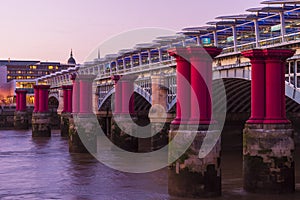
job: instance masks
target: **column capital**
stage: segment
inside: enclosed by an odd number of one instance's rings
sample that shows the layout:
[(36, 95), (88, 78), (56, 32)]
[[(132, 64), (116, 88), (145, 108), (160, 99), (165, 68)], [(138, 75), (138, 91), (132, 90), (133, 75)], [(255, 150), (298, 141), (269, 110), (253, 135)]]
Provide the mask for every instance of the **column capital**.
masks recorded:
[(177, 61), (184, 60), (188, 60), (189, 56), (189, 54), (187, 50), (187, 47), (177, 47), (175, 48), (169, 49), (167, 50), (170, 56), (171, 56), (175, 57)]
[(74, 81), (76, 79), (77, 75), (78, 74), (74, 73), (72, 75), (71, 73), (70, 79)]
[[(200, 59), (207, 58), (212, 59), (214, 58), (222, 52), (222, 50), (221, 48), (213, 47), (204, 47), (192, 46), (187, 48), (187, 51), (189, 55), (189, 57), (193, 57), (195, 56)], [(207, 57), (208, 56), (210, 57)]]
[(15, 93), (27, 93), (29, 91), (22, 89), (17, 89), (16, 88)]
[(252, 50), (248, 50), (241, 52), (241, 55), (245, 57), (250, 59), (251, 61), (254, 60), (264, 60), (265, 56), (265, 55), (262, 49), (250, 49)]
[(72, 90), (73, 89), (73, 85), (63, 85), (60, 87), (64, 90)]
[(50, 89), (50, 85), (34, 85), (34, 89), (39, 89), (46, 90)]
[(116, 83), (121, 79), (121, 75), (113, 75), (112, 74), (111, 79)]
[(263, 52), (266, 59), (267, 60), (277, 60), (284, 61), (288, 58), (294, 55), (296, 51), (297, 50), (285, 49), (264, 49)]
[(88, 81), (93, 82), (96, 77), (96, 75), (92, 74), (79, 74), (77, 79), (80, 81)]
[(137, 79), (138, 77), (138, 75), (123, 75), (121, 79), (121, 81), (133, 81)]

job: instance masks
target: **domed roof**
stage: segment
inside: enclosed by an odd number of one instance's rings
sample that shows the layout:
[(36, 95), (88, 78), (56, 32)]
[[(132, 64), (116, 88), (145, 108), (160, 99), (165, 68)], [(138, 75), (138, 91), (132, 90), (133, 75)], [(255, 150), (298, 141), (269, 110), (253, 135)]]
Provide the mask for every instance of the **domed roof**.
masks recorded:
[(75, 59), (73, 58), (73, 54), (71, 49), (70, 57), (67, 62), (69, 64), (71, 64), (75, 65), (76, 63)]

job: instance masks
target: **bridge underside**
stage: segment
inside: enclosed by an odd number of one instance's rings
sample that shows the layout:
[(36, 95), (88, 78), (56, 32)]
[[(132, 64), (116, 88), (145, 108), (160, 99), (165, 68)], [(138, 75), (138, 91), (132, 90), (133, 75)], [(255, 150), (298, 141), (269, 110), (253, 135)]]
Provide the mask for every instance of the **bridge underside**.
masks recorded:
[[(251, 81), (249, 80), (233, 78), (225, 78), (223, 79), (218, 79), (213, 81), (213, 86), (214, 110), (215, 116), (218, 120), (218, 114), (222, 112), (224, 102), (227, 101), (226, 106), (226, 118), (224, 128), (222, 134), (222, 145), (224, 149), (228, 148), (232, 149), (233, 148), (242, 149), (242, 134), (245, 122), (250, 117), (251, 103)], [(148, 115), (151, 105), (146, 99), (137, 93), (134, 93), (135, 97), (135, 110), (143, 123), (149, 123)], [(296, 132), (300, 132), (300, 126), (297, 118), (300, 111), (300, 105), (288, 97), (286, 97), (286, 105), (287, 117), (292, 121), (294, 128)], [(100, 108), (100, 112), (101, 111), (111, 112), (111, 100), (113, 95), (109, 96)], [(176, 103), (169, 111), (169, 113), (175, 113), (176, 109)], [(224, 87), (226, 95), (221, 91)], [(298, 140), (296, 137), (296, 141)]]
[[(143, 97), (137, 93), (135, 91), (134, 95), (135, 103), (134, 101), (135, 108), (135, 112), (136, 110), (137, 114), (144, 114), (148, 115), (148, 113), (151, 107), (151, 104)], [(112, 107), (111, 102), (113, 95), (110, 95), (105, 101), (102, 105), (99, 111), (112, 111)]]

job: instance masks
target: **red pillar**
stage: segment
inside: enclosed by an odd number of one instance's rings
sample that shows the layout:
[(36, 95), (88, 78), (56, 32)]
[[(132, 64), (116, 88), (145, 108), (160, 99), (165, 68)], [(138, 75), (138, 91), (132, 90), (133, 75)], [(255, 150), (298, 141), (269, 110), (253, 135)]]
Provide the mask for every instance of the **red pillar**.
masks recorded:
[(263, 123), (265, 117), (266, 103), (266, 99), (265, 95), (266, 91), (265, 85), (266, 77), (265, 60), (263, 50), (259, 49), (252, 49), (254, 50), (250, 50), (242, 52), (242, 56), (249, 58), (251, 63), (251, 80), (252, 78), (251, 85), (251, 116), (247, 123)]
[(63, 87), (62, 85), (63, 93), (63, 99), (64, 105), (62, 113), (63, 112), (70, 112), (71, 114), (72, 110), (72, 90), (73, 86), (71, 85), (64, 85)]
[(285, 64), (286, 59), (294, 55), (295, 50), (283, 49), (264, 49), (266, 68), (266, 114), (264, 123), (290, 123), (286, 118), (285, 97)]
[(79, 100), (80, 98), (79, 107), (79, 113), (82, 114), (89, 114), (93, 113), (92, 102), (93, 93), (92, 90), (92, 84), (95, 77), (95, 75), (79, 75), (79, 81), (80, 95)]
[(67, 99), (68, 101), (68, 96), (67, 89), (64, 88), (64, 86), (62, 86), (63, 92), (63, 105), (64, 103), (63, 108), (62, 112), (64, 113), (67, 112), (68, 103)]
[(117, 75), (115, 75), (111, 77), (112, 79), (115, 83), (115, 97), (114, 104), (115, 102), (114, 109), (114, 113), (116, 114), (120, 114), (122, 111), (122, 84), (121, 80), (119, 83), (119, 79), (120, 81), (121, 76)]
[(38, 112), (39, 110), (39, 86), (38, 85), (34, 85), (34, 112)]
[(285, 98), (285, 60), (293, 55), (295, 52), (294, 50), (286, 49), (266, 49), (262, 50), (258, 49), (255, 49), (242, 52), (242, 55), (250, 59), (252, 67), (251, 84), (251, 116), (247, 123), (263, 123), (268, 124), (287, 123), (291, 123), (286, 119)]
[(190, 117), (190, 96), (191, 92), (190, 79), (190, 64), (188, 60), (187, 61), (188, 58), (187, 49), (183, 47), (184, 48), (176, 48), (168, 50), (169, 55), (175, 57), (176, 59), (177, 67), (176, 65), (177, 81), (177, 92), (176, 117), (172, 122), (172, 124), (176, 124), (187, 123)]
[(134, 81), (136, 78), (136, 76), (126, 75), (121, 78), (120, 82), (122, 85), (122, 114), (134, 114)]
[(18, 101), (19, 103), (19, 111), (26, 111), (27, 107), (26, 109), (26, 97), (27, 91), (25, 90), (20, 90), (18, 91), (19, 95)]
[(16, 111), (19, 111), (19, 94), (18, 90), (15, 90), (16, 96)]
[(76, 74), (73, 74), (71, 77), (72, 82), (73, 80), (73, 84), (72, 101), (72, 110), (74, 114), (75, 112), (75, 114), (79, 112), (79, 100), (80, 90), (79, 81), (80, 80), (76, 79)]
[(191, 112), (190, 123), (195, 124), (209, 124), (213, 122), (212, 119), (212, 66), (213, 58), (218, 55), (219, 55), (222, 49), (211, 47), (204, 48), (200, 47), (189, 47), (188, 50), (191, 66), (191, 86), (193, 90), (191, 93)]
[(67, 112), (72, 113), (72, 100), (73, 86), (71, 85), (69, 89), (68, 91), (67, 89), (67, 94), (68, 92), (67, 96), (68, 94), (68, 105)]
[(39, 108), (38, 112), (47, 112), (49, 111), (48, 106), (48, 96), (50, 85), (38, 85), (39, 93)]

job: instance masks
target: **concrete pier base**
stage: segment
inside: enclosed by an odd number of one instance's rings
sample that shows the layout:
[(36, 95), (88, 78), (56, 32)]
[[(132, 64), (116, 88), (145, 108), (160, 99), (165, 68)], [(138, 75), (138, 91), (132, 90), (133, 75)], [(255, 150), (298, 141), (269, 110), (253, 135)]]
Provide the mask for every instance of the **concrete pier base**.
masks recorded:
[(244, 177), (244, 189), (247, 191), (257, 193), (291, 193), (295, 191), (295, 180), (294, 157), (294, 149), (293, 130), (290, 124), (246, 124), (244, 131), (243, 153), (244, 159), (243, 163)]
[(14, 114), (14, 128), (18, 130), (25, 130), (29, 128), (29, 124), (28, 117), (29, 117), (27, 111), (16, 111)]
[[(187, 134), (196, 133), (196, 137), (191, 145), (183, 155), (175, 162), (169, 166), (168, 175), (168, 191), (171, 196), (183, 197), (188, 198), (201, 198), (216, 197), (221, 195), (221, 171), (220, 164), (221, 138), (217, 139), (217, 143), (213, 146), (211, 151), (203, 158), (199, 158), (199, 151), (201, 147), (205, 137), (208, 134), (214, 134), (218, 136), (219, 130), (207, 131), (207, 128), (202, 128), (197, 131), (191, 131), (187, 130), (183, 131), (175, 130), (171, 128), (169, 135), (170, 140), (177, 134)], [(173, 155), (169, 154), (169, 158)]]
[(98, 124), (97, 125), (98, 122), (96, 118), (93, 114), (79, 114), (77, 115), (73, 115), (73, 117), (69, 118), (69, 152), (76, 153), (96, 153), (97, 151), (97, 137), (96, 132)]
[[(151, 150), (154, 151), (166, 146), (168, 144), (169, 138), (168, 131), (169, 133), (170, 127), (170, 122), (162, 123), (157, 122), (153, 122), (151, 123), (152, 127), (152, 131), (154, 135), (155, 134), (151, 139)], [(158, 130), (162, 127), (164, 127), (160, 130)]]
[(61, 124), (60, 122), (61, 136), (64, 137), (69, 137), (69, 127), (70, 125), (69, 120), (71, 117), (71, 113), (62, 113), (61, 116)]
[[(111, 121), (112, 126), (111, 127), (111, 141), (117, 146), (127, 151), (136, 152), (138, 152), (138, 138), (133, 136), (132, 135), (136, 135), (137, 133), (137, 129), (136, 131), (132, 125), (132, 124), (136, 119), (137, 118), (132, 118), (126, 115), (114, 115)], [(118, 124), (115, 122), (118, 121)], [(130, 135), (128, 133), (132, 134)]]
[(34, 112), (32, 115), (32, 137), (51, 137), (51, 122), (50, 113), (48, 112)]

